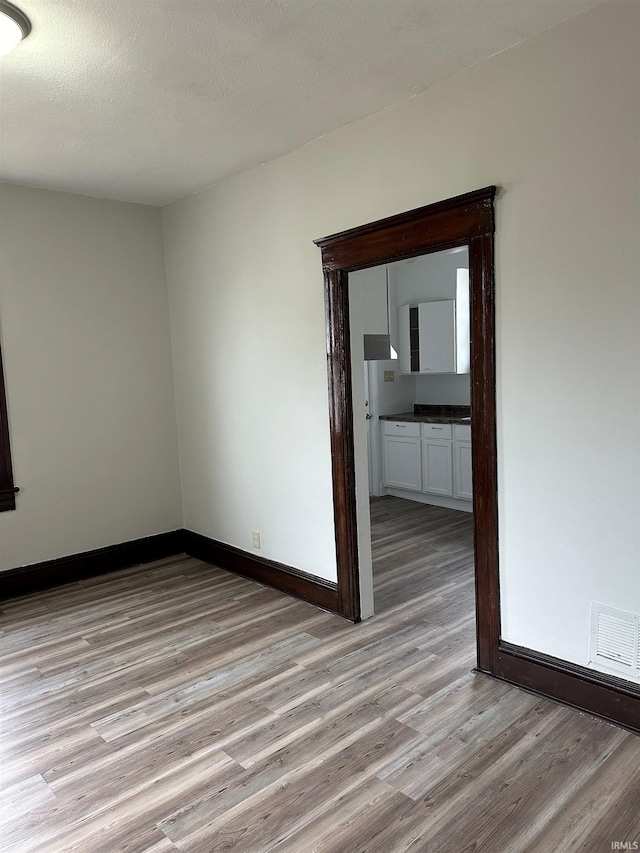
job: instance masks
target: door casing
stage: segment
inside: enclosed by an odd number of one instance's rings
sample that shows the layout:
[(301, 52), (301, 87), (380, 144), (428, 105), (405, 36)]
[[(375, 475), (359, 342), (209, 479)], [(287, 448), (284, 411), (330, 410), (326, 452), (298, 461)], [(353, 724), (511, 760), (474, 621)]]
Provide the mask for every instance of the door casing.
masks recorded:
[(491, 186), (329, 236), (315, 241), (321, 249), (325, 286), (326, 330), (328, 369), (330, 431), (337, 568), (337, 592), (339, 613), (352, 621), (360, 621), (360, 602), (355, 479), (355, 459), (350, 342), (348, 276), (350, 272), (460, 246), (467, 246), (469, 254), (471, 311), (471, 389), (477, 656), (478, 670), (498, 675), (500, 628), (499, 595), (495, 360), (495, 336), (494, 203), (497, 187)]

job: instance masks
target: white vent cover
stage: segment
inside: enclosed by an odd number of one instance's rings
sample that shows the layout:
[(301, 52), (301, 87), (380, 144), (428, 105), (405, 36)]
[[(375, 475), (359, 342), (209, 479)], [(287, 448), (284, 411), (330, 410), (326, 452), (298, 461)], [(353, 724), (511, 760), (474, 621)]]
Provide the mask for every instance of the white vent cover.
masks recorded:
[(591, 609), (589, 663), (592, 667), (613, 673), (640, 682), (640, 616), (601, 605), (592, 602)]

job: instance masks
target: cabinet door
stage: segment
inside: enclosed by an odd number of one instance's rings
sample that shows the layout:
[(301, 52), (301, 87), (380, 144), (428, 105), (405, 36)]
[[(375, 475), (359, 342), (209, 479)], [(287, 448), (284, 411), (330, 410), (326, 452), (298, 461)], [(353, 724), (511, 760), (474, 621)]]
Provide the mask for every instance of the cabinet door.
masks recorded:
[(422, 439), (422, 457), (423, 491), (452, 497), (453, 491), (452, 449), (454, 444), (450, 441), (431, 439)]
[(420, 439), (416, 438), (391, 435), (386, 435), (385, 440), (385, 482), (387, 486), (416, 491), (420, 491), (422, 487), (420, 460)]
[(455, 442), (455, 458), (454, 462), (455, 474), (455, 497), (462, 499), (473, 500), (472, 467), (472, 451), (470, 442)]
[(399, 371), (402, 374), (411, 374), (411, 354), (410, 331), (410, 305), (399, 306), (398, 313), (398, 349)]
[(418, 304), (419, 348), (419, 368), (421, 373), (451, 373), (456, 372), (455, 303), (451, 300)]

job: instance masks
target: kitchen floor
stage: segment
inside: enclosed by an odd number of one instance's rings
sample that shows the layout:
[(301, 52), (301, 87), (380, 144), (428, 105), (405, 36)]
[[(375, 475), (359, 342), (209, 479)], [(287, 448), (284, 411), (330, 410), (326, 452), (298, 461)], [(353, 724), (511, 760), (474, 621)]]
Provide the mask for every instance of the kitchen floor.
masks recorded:
[(473, 521), (472, 513), (442, 508), (391, 496), (370, 498), (375, 610), (379, 615), (401, 605), (428, 606), (430, 595), (446, 585), (456, 590), (456, 616), (469, 622), (470, 636), (475, 629), (473, 622), (475, 611)]

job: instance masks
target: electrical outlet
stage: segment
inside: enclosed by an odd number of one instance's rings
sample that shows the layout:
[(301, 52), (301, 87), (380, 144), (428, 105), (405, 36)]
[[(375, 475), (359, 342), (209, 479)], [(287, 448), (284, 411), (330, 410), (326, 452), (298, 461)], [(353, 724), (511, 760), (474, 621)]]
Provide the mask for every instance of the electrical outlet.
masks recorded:
[(385, 370), (384, 373), (384, 382), (394, 382), (395, 380), (395, 371), (393, 370)]
[(261, 535), (259, 531), (253, 531), (252, 535), (253, 545), (254, 548), (259, 549), (261, 548)]

